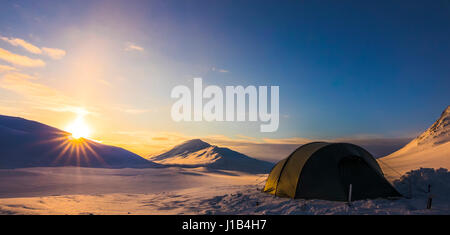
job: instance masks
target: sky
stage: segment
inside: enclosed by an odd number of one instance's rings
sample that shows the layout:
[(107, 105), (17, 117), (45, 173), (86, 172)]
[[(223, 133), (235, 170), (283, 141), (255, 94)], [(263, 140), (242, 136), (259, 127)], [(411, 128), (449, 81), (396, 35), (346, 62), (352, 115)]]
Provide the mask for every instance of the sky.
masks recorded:
[[(395, 150), (431, 125), (450, 102), (450, 1), (202, 1), (96, 1), (17, 1), (5, 0), (0, 2), (0, 114), (27, 118), (65, 129), (81, 115), (91, 131), (90, 137), (103, 143), (124, 147), (143, 156), (159, 152), (189, 138), (202, 138), (218, 144), (226, 145), (260, 158), (275, 159), (269, 155), (292, 151), (293, 147), (312, 140), (343, 140), (361, 144), (380, 154)], [(270, 133), (259, 133), (259, 122), (174, 122), (170, 116), (170, 109), (175, 100), (170, 97), (171, 89), (179, 84), (192, 87), (194, 77), (202, 77), (204, 85), (233, 86), (280, 86), (280, 123), (278, 131)], [(372, 146), (384, 146), (382, 151)]]

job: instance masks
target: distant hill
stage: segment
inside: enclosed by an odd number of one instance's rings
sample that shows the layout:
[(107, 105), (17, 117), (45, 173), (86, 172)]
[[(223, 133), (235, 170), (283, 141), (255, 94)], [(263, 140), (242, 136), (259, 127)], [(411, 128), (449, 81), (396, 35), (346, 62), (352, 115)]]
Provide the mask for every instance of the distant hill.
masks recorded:
[(250, 173), (268, 173), (273, 165), (272, 163), (252, 158), (248, 156), (230, 149), (211, 145), (199, 139), (194, 139), (185, 142), (160, 155), (149, 157), (149, 159), (157, 163), (169, 166), (190, 167), (205, 167), (211, 169), (232, 170)]
[(423, 133), (399, 150), (387, 156), (380, 159), (382, 168), (386, 175), (393, 177), (395, 175), (403, 174), (408, 171), (420, 168), (445, 168), (450, 169), (450, 105), (443, 112), (437, 121)]
[(69, 133), (41, 123), (20, 118), (0, 115), (0, 168), (48, 167), (51, 166), (76, 166), (89, 167), (122, 168), (130, 167), (132, 168), (161, 167), (161, 165), (152, 162), (122, 148), (101, 144), (91, 140), (85, 139), (81, 139), (77, 140), (72, 138)]

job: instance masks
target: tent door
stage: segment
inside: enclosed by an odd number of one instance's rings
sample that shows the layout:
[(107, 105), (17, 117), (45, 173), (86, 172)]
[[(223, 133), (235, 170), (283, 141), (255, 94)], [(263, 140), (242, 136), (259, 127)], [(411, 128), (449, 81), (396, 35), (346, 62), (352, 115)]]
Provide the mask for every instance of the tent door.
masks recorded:
[(339, 163), (339, 169), (342, 185), (346, 193), (348, 199), (349, 187), (352, 183), (352, 200), (359, 200), (369, 198), (375, 198), (379, 196), (379, 191), (376, 189), (381, 185), (379, 184), (383, 185), (378, 174), (361, 158), (357, 157), (350, 156), (342, 159)]

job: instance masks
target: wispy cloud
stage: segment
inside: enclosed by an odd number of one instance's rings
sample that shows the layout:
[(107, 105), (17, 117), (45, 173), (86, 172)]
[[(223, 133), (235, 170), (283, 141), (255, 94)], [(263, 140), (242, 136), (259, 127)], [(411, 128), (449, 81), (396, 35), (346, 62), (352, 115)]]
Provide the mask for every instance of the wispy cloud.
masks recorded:
[(45, 85), (39, 83), (36, 77), (27, 74), (15, 72), (5, 74), (0, 81), (0, 88), (2, 88), (16, 93), (26, 98), (28, 103), (32, 105), (31, 107), (38, 109), (55, 111), (60, 112), (73, 112), (78, 111), (81, 105), (75, 102), (72, 98), (67, 96), (63, 93), (55, 89)]
[(125, 51), (137, 51), (141, 52), (144, 51), (144, 48), (135, 44), (131, 42), (127, 42), (126, 44), (125, 42)]
[(43, 67), (47, 64), (45, 62), (39, 59), (33, 59), (26, 56), (15, 54), (4, 49), (0, 48), (0, 60), (3, 60), (12, 64), (25, 67)]
[(10, 72), (5, 74), (3, 77), (4, 80), (13, 80), (17, 79), (26, 80), (33, 80), (37, 79), (36, 77), (31, 75), (14, 71), (12, 71)]
[(29, 52), (35, 54), (42, 54), (42, 50), (38, 47), (22, 39), (18, 38), (9, 38), (2, 36), (0, 36), (0, 39), (14, 46), (18, 46), (23, 48)]
[(49, 48), (43, 47), (42, 49), (43, 53), (47, 55), (51, 58), (55, 60), (57, 60), (61, 59), (66, 55), (66, 51), (60, 49), (54, 48)]
[(33, 81), (33, 76), (21, 73), (10, 73), (3, 76), (3, 78), (0, 83), (0, 87), (13, 91), (24, 96), (40, 102), (48, 104), (51, 103), (53, 104), (58, 103), (65, 103), (70, 101), (65, 98), (63, 94), (47, 86), (38, 83)]
[(322, 141), (317, 139), (302, 138), (296, 137), (292, 137), (294, 138), (278, 138), (280, 139), (265, 138), (262, 140), (266, 143), (271, 144), (293, 144), (300, 145), (311, 142), (316, 141)]
[(46, 55), (55, 60), (57, 60), (61, 59), (66, 55), (66, 51), (65, 51), (61, 49), (44, 47), (40, 48), (22, 39), (18, 38), (12, 38), (14, 37), (8, 38), (9, 37), (0, 36), (0, 40), (2, 40), (12, 45), (17, 47), (21, 47), (27, 51), (33, 54), (44, 55)]
[(209, 142), (221, 146), (225, 146), (253, 157), (274, 162), (278, 161), (286, 157), (295, 150), (295, 149), (304, 144), (316, 141), (335, 142), (343, 142), (352, 143), (361, 146), (377, 157), (385, 156), (401, 148), (413, 138), (409, 137), (396, 138), (378, 137), (369, 137), (365, 138), (357, 137), (353, 137), (330, 139), (312, 139), (295, 137), (291, 138), (287, 138), (273, 139), (265, 138), (261, 140), (256, 139), (234, 139), (224, 136), (212, 136), (203, 138)]
[(18, 71), (18, 69), (14, 67), (6, 65), (1, 65), (0, 63), (0, 73), (7, 72)]

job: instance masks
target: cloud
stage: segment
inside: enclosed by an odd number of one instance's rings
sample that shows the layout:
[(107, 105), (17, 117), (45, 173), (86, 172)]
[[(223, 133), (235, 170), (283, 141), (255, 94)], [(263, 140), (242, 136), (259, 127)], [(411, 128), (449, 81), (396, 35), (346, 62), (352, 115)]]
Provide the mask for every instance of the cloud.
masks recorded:
[(387, 138), (385, 137), (354, 137), (330, 139), (312, 139), (295, 137), (291, 138), (287, 138), (271, 139), (267, 138), (261, 139), (244, 136), (238, 136), (238, 138), (231, 138), (223, 135), (199, 136), (187, 136), (180, 133), (157, 133), (156, 135), (152, 135), (152, 137), (161, 140), (167, 139), (167, 141), (160, 144), (173, 147), (183, 141), (195, 138), (200, 138), (205, 141), (212, 144), (229, 148), (256, 158), (273, 162), (276, 162), (286, 157), (301, 145), (315, 141), (336, 142), (343, 142), (356, 144), (364, 148), (377, 158), (380, 157), (385, 156), (399, 149), (411, 141), (412, 137)]
[(57, 60), (61, 59), (66, 55), (66, 51), (65, 51), (61, 49), (44, 47), (40, 48), (22, 39), (18, 38), (8, 38), (0, 35), (0, 40), (2, 40), (10, 44), (11, 45), (21, 47), (31, 53), (40, 55), (42, 54), (46, 55), (55, 60)]
[[(28, 100), (27, 103), (31, 104), (33, 108), (45, 110), (49, 110), (57, 112), (71, 112), (80, 113), (80, 107), (84, 107), (76, 102), (72, 98), (67, 96), (63, 93), (55, 89), (42, 84), (38, 83), (36, 77), (21, 73), (15, 72), (4, 75), (0, 81), (0, 88), (2, 88), (16, 93), (23, 96)], [(83, 110), (89, 110), (87, 109), (83, 108)]]
[[(139, 130), (135, 131), (122, 131), (114, 133), (120, 136), (110, 144), (115, 144), (136, 152), (142, 156), (154, 156), (162, 153), (187, 140), (199, 138), (211, 144), (232, 149), (256, 158), (275, 162), (287, 156), (300, 145), (293, 140), (286, 143), (282, 141), (287, 139), (275, 139), (271, 140), (267, 139), (261, 139), (239, 135), (238, 138), (232, 138), (222, 135), (197, 136), (187, 135), (177, 132), (153, 132)], [(126, 142), (119, 141), (125, 139), (134, 139), (134, 144), (128, 141)], [(141, 148), (146, 145), (145, 149)]]
[(3, 76), (3, 78), (0, 83), (0, 87), (10, 90), (27, 97), (34, 99), (38, 99), (42, 102), (47, 103), (53, 103), (57, 102), (64, 101), (63, 95), (57, 91), (47, 86), (38, 83), (33, 81), (32, 76), (26, 74), (18, 73), (10, 73)]
[(18, 38), (9, 38), (1, 36), (0, 35), (0, 39), (14, 46), (19, 46), (23, 48), (29, 52), (35, 54), (42, 54), (42, 50), (38, 47), (31, 44), (22, 39)]
[(133, 43), (129, 42), (128, 41), (125, 45), (125, 51), (137, 51), (141, 52), (144, 51), (144, 48), (141, 47)]
[(208, 136), (202, 138), (209, 143), (230, 148), (256, 158), (273, 162), (276, 162), (288, 156), (296, 149), (300, 146), (307, 143), (316, 141), (335, 142), (343, 142), (356, 144), (364, 148), (372, 154), (376, 158), (385, 156), (399, 149), (411, 141), (412, 137), (387, 138), (385, 137), (354, 137), (330, 139), (313, 139), (294, 137), (294, 138), (266, 139), (259, 140), (238, 138), (238, 140), (223, 136)]
[(0, 48), (0, 60), (3, 60), (12, 64), (25, 67), (43, 67), (47, 64), (45, 62), (39, 59), (33, 59), (26, 56), (18, 55), (10, 52), (4, 49)]
[(139, 154), (144, 157), (151, 157), (162, 153), (187, 140), (199, 138), (213, 145), (229, 148), (255, 158), (272, 162), (276, 162), (290, 155), (296, 149), (300, 146), (307, 143), (316, 141), (335, 142), (344, 142), (356, 144), (366, 149), (377, 158), (387, 155), (401, 148), (410, 141), (412, 137), (391, 138), (371, 136), (360, 136), (344, 138), (328, 139), (313, 139), (296, 137), (290, 138), (262, 138), (256, 138), (242, 135), (238, 135), (234, 138), (221, 135), (198, 136), (188, 135), (178, 132), (157, 132), (139, 130), (133, 131), (133, 130), (115, 132), (111, 135), (116, 137), (104, 142), (123, 147)]
[(0, 63), (0, 73), (7, 72), (18, 71), (18, 69), (14, 67), (6, 65), (1, 65)]
[(170, 140), (166, 137), (153, 137), (152, 140), (159, 141), (165, 141)]
[(118, 131), (111, 133), (105, 138), (103, 138), (104, 142), (105, 143), (122, 147), (141, 155), (141, 156), (146, 157), (152, 155), (156, 155), (168, 150), (174, 146), (186, 140), (194, 138), (195, 137), (188, 136), (175, 132), (156, 132), (141, 130), (127, 130), (123, 131)]
[(304, 138), (294, 137), (292, 138), (281, 138), (277, 139), (265, 138), (262, 140), (266, 143), (271, 144), (291, 144), (300, 145), (311, 142), (316, 141), (324, 141), (322, 140), (312, 139)]
[(27, 80), (31, 80), (38, 79), (34, 76), (18, 72), (16, 72), (12, 71), (4, 75), (3, 78), (5, 81), (17, 79)]
[(66, 51), (60, 49), (54, 48), (49, 48), (43, 47), (42, 49), (43, 53), (44, 53), (50, 57), (51, 58), (55, 60), (57, 60), (61, 59), (66, 55)]

